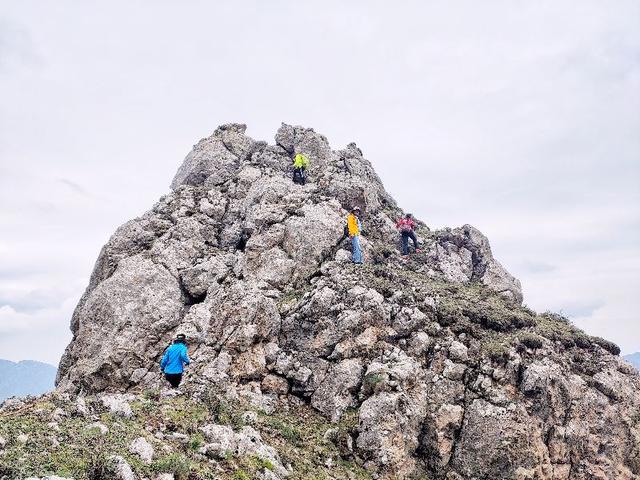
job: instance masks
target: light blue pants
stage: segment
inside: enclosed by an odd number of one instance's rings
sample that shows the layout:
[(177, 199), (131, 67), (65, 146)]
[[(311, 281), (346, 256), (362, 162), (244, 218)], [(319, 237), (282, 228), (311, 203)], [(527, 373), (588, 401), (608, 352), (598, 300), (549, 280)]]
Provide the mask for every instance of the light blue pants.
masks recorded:
[(357, 264), (363, 263), (361, 246), (360, 243), (360, 235), (356, 235), (351, 237), (352, 249), (352, 262)]

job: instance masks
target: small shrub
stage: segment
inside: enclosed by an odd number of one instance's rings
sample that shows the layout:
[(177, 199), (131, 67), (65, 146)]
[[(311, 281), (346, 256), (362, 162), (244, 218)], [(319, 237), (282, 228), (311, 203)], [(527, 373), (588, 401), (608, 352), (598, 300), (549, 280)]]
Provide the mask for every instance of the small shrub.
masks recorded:
[(108, 480), (112, 478), (112, 473), (108, 463), (107, 457), (103, 454), (92, 456), (87, 465), (85, 475), (88, 480)]
[(267, 459), (263, 459), (262, 462), (262, 467), (268, 470), (273, 471), (275, 468), (274, 464), (269, 460)]
[(533, 349), (537, 349), (543, 347), (543, 339), (539, 335), (530, 333), (523, 333), (518, 336), (520, 343), (528, 348)]
[(173, 431), (179, 430), (188, 433), (197, 433), (200, 425), (210, 417), (210, 413), (206, 407), (202, 405), (187, 402), (182, 400), (175, 400), (171, 405), (167, 405), (163, 410), (165, 415), (167, 428)]
[(231, 403), (225, 399), (222, 393), (214, 389), (211, 389), (204, 394), (203, 401), (206, 407), (217, 423), (225, 425), (229, 425), (238, 428), (245, 426), (245, 423), (241, 415), (238, 414)]
[(2, 479), (7, 478), (5, 479), (21, 478), (21, 474), (17, 467), (12, 465), (11, 466), (4, 463), (0, 463), (0, 478)]
[(190, 437), (188, 444), (189, 449), (192, 450), (196, 451), (201, 447), (204, 445), (204, 438), (202, 434), (198, 433), (196, 433)]
[(271, 417), (266, 417), (266, 424), (275, 430), (286, 440), (290, 443), (294, 445), (299, 445), (302, 440), (302, 436), (299, 430), (295, 426), (288, 424), (277, 418)]
[(146, 399), (152, 401), (159, 401), (160, 399), (160, 393), (159, 389), (155, 389), (149, 388), (144, 391), (143, 396)]
[(187, 479), (191, 471), (191, 461), (183, 455), (176, 453), (172, 453), (155, 461), (152, 465), (153, 470), (158, 473), (170, 473), (174, 475), (177, 480), (183, 480)]
[(617, 356), (621, 353), (620, 347), (616, 344), (610, 341), (600, 337), (591, 337), (591, 341), (606, 350), (610, 353)]
[(236, 480), (251, 480), (251, 476), (246, 472), (242, 469), (237, 469), (233, 474), (233, 479)]
[(503, 362), (506, 358), (511, 345), (510, 343), (511, 339), (510, 337), (501, 338), (501, 336), (493, 334), (495, 336), (484, 339), (481, 345), (481, 351), (494, 362)]
[(372, 375), (367, 375), (364, 380), (365, 385), (371, 388), (372, 390), (375, 389), (375, 386), (385, 381), (385, 377), (384, 375), (376, 374), (370, 374)]
[(575, 345), (583, 349), (588, 350), (592, 348), (592, 344), (588, 336), (581, 332), (577, 332), (573, 338)]
[(441, 326), (446, 327), (451, 325), (459, 321), (464, 320), (464, 316), (460, 307), (452, 302), (447, 302), (443, 301), (438, 305), (436, 310), (437, 314), (437, 321)]
[(560, 313), (553, 312), (549, 311), (547, 311), (543, 313), (542, 312), (541, 316), (550, 320), (566, 324), (567, 325), (571, 325), (571, 323), (569, 319)]

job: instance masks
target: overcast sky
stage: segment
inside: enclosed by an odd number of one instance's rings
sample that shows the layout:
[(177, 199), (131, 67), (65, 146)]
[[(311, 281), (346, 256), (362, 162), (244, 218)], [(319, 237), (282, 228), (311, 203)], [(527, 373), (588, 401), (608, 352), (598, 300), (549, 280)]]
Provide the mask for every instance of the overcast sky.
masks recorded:
[(627, 353), (640, 350), (640, 4), (637, 0), (467, 1), (243, 1), (0, 1), (0, 358), (41, 360), (56, 363), (70, 337), (68, 326), (71, 314), (86, 285), (97, 254), (117, 226), (149, 209), (169, 188), (170, 180), (191, 146), (224, 122), (247, 123), (250, 136), (271, 141), (281, 122), (310, 126), (327, 136), (335, 149), (355, 140), (400, 204), (435, 228), (472, 223), (489, 237), (496, 257), (523, 282), (525, 303), (539, 311), (561, 311), (589, 333), (612, 339)]

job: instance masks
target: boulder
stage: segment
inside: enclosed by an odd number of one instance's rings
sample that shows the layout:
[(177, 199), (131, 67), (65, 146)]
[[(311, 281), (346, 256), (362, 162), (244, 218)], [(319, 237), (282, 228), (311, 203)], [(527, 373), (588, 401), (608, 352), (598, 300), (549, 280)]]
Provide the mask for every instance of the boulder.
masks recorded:
[(129, 446), (129, 451), (134, 454), (138, 456), (143, 462), (149, 464), (152, 462), (154, 455), (154, 449), (152, 445), (143, 437), (139, 437), (133, 440)]

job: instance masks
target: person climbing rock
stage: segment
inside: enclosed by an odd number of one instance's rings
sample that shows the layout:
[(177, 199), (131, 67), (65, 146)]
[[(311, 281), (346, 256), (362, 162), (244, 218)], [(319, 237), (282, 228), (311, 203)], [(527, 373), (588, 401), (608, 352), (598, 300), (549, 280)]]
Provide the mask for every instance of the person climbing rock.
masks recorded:
[(402, 250), (402, 255), (405, 256), (409, 254), (409, 239), (411, 239), (413, 243), (415, 251), (420, 252), (419, 248), (417, 238), (415, 234), (415, 230), (416, 224), (411, 213), (407, 213), (406, 215), (398, 220), (396, 226), (401, 234)]
[(307, 157), (302, 153), (298, 152), (295, 156), (293, 166), (294, 167), (293, 178), (294, 183), (304, 185), (306, 182), (306, 170), (309, 166), (309, 161)]
[(352, 262), (355, 264), (363, 264), (362, 252), (360, 242), (360, 236), (362, 228), (361, 223), (359, 218), (360, 214), (360, 207), (354, 207), (347, 217), (347, 223), (348, 235), (351, 241), (352, 247)]
[(161, 361), (160, 367), (166, 379), (174, 389), (178, 388), (181, 382), (185, 364), (190, 365), (191, 361), (188, 355), (186, 340), (186, 336), (183, 334), (178, 334), (172, 345), (166, 350)]

